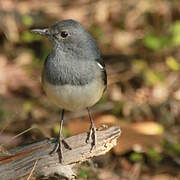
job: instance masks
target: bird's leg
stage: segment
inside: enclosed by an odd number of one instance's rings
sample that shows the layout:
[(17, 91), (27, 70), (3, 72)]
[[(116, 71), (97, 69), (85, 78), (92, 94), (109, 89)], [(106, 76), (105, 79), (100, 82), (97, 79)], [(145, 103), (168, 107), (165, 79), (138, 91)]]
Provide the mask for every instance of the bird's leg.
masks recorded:
[(60, 153), (60, 158), (62, 162), (63, 157), (62, 146), (63, 135), (62, 132), (63, 134), (62, 130), (63, 126), (64, 113), (64, 109), (62, 109), (60, 120), (60, 127), (58, 139), (58, 143), (57, 143), (55, 148), (51, 153), (57, 152), (59, 149)]
[(60, 122), (60, 127), (58, 139), (58, 143), (57, 143), (55, 148), (52, 153), (55, 152), (57, 152), (59, 149), (60, 153), (60, 157), (62, 161), (63, 158), (62, 145), (62, 143), (63, 143), (65, 147), (66, 148), (70, 150), (72, 150), (72, 149), (64, 139), (63, 134), (63, 127), (64, 113), (64, 108), (61, 113)]
[(91, 149), (92, 151), (95, 147), (97, 143), (97, 142), (96, 127), (95, 127), (90, 111), (88, 107), (87, 109), (88, 113), (91, 124), (90, 131), (86, 140), (87, 144), (90, 140), (91, 137), (93, 141), (92, 143), (92, 147)]
[(61, 161), (63, 159), (63, 155), (62, 146), (63, 134), (63, 130), (62, 132), (63, 128), (62, 130), (63, 126), (64, 114), (64, 108), (61, 113), (60, 124), (59, 136), (58, 140), (59, 138), (59, 146)]

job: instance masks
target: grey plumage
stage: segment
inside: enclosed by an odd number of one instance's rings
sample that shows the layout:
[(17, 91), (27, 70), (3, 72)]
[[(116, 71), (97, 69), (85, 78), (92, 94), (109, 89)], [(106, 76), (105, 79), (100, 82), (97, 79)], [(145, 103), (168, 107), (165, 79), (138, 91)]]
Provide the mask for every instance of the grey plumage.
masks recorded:
[[(102, 78), (104, 79), (104, 83), (106, 86), (106, 76), (105, 65), (100, 55), (100, 52), (94, 40), (89, 33), (87, 33), (84, 29), (79, 23), (72, 20), (66, 20), (62, 22), (55, 24), (50, 30), (51, 35), (50, 38), (53, 43), (53, 47), (52, 51), (47, 58), (45, 62), (44, 73), (44, 78), (50, 83), (56, 85), (63, 85), (67, 84), (76, 85), (84, 85), (89, 83), (96, 77), (97, 73), (100, 69), (97, 67), (96, 62), (100, 63), (104, 68), (102, 71)], [(67, 30), (71, 37), (67, 40), (62, 41), (62, 38), (59, 44), (59, 38), (60, 34), (58, 32)]]
[[(91, 82), (96, 75), (96, 70), (97, 72), (98, 68), (94, 61), (85, 61), (77, 59), (74, 59), (70, 61), (67, 60), (61, 56), (59, 58), (58, 53), (55, 57), (53, 54), (50, 54), (47, 58), (45, 62), (44, 73), (44, 78), (50, 83), (54, 85), (64, 85), (68, 84), (76, 86), (81, 85), (85, 85)], [(52, 60), (53, 58), (53, 62)]]

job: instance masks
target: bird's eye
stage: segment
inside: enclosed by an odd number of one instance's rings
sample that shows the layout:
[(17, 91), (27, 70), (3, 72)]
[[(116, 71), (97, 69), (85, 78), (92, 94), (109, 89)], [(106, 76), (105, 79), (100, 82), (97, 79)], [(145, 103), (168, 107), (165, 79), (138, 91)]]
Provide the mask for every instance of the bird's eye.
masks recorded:
[(68, 36), (68, 32), (64, 31), (61, 32), (61, 37), (64, 38), (66, 38)]

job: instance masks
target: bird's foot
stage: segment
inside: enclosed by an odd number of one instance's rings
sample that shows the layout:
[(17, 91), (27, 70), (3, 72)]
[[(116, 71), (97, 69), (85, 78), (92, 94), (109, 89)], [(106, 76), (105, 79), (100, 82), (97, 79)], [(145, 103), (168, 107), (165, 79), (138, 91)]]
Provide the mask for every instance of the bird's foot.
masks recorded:
[(62, 142), (61, 138), (59, 138), (55, 145), (54, 149), (49, 153), (52, 155), (53, 155), (53, 154), (58, 152), (60, 162), (62, 163), (63, 161), (63, 155), (62, 146)]
[(63, 143), (65, 148), (69, 150), (72, 150), (71, 146), (66, 142), (64, 138), (62, 139), (62, 143)]
[(86, 140), (86, 143), (90, 143), (91, 139), (92, 141), (91, 146), (92, 144), (91, 149), (91, 151), (94, 150), (97, 144), (97, 138), (96, 129), (94, 125), (92, 126), (91, 127)]
[(64, 145), (64, 147), (70, 150), (72, 150), (72, 149), (64, 139), (62, 136), (61, 139), (60, 137), (58, 141), (55, 146), (55, 147), (51, 153), (49, 154), (55, 154), (53, 153), (59, 152), (59, 158), (61, 163), (63, 163), (63, 158), (64, 160), (63, 155), (62, 145)]

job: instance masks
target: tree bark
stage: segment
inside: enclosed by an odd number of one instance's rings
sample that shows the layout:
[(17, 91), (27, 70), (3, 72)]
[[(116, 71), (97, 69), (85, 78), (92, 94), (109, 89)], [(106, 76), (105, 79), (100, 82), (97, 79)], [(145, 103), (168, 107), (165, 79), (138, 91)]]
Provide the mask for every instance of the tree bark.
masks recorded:
[(79, 134), (65, 139), (66, 143), (71, 147), (71, 151), (64, 143), (63, 152), (63, 162), (60, 162), (60, 158), (58, 152), (52, 153), (56, 145), (57, 141), (56, 139), (47, 139), (27, 145), (21, 146), (11, 150), (9, 150), (9, 155), (0, 156), (0, 179), (5, 180), (26, 179), (31, 176), (31, 179), (35, 179), (41, 177), (49, 177), (55, 174), (71, 179), (75, 178), (76, 176), (72, 169), (75, 165), (79, 164), (95, 156), (98, 156), (104, 154), (110, 150), (111, 148), (115, 146), (118, 138), (121, 132), (119, 127), (109, 127), (111, 128), (101, 130), (97, 130), (97, 144), (95, 149), (91, 150), (91, 142), (86, 144), (87, 133)]

